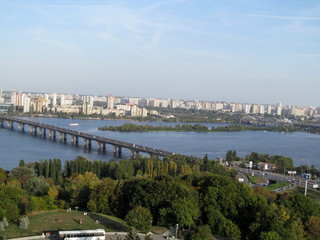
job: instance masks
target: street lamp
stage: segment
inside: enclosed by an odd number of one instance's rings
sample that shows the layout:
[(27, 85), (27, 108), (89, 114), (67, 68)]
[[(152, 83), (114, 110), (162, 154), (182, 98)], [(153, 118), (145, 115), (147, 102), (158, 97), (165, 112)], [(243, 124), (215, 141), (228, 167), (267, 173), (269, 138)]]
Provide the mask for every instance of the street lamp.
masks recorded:
[(305, 197), (307, 194), (307, 185), (308, 179), (306, 179), (305, 186)]

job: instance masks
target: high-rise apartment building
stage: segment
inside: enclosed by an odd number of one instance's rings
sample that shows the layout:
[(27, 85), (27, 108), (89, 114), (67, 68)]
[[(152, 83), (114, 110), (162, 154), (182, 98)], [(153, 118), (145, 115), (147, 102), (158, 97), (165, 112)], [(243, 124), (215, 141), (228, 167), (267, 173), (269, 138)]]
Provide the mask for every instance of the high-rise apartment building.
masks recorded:
[(115, 96), (114, 96), (111, 94), (109, 94), (108, 99), (108, 109), (113, 109), (114, 108), (115, 100)]
[(16, 91), (13, 89), (11, 89), (11, 104), (16, 105)]
[(57, 105), (57, 95), (58, 94), (54, 93), (52, 95), (52, 105), (53, 107)]

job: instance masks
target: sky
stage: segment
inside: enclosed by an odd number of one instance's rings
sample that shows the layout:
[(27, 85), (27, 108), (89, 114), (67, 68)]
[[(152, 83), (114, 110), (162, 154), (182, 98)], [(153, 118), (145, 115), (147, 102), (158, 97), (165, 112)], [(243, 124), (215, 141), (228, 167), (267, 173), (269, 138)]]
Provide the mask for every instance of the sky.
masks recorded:
[(107, 95), (111, 93), (116, 96), (150, 97), (213, 101), (223, 101), (247, 103), (275, 104), (279, 101), (286, 105), (307, 106), (319, 106), (320, 72), (320, 0), (166, 0), (161, 1), (143, 0), (54, 0), (0, 0), (0, 88), (7, 90), (13, 89), (24, 92), (49, 92), (97, 95)]

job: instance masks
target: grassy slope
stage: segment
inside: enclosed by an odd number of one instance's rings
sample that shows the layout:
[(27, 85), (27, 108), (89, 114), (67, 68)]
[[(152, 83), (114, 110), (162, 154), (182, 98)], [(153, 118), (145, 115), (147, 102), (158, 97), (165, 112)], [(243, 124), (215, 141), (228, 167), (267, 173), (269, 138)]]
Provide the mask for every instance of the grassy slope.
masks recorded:
[[(9, 225), (0, 235), (5, 236), (8, 238), (22, 237), (25, 236), (40, 235), (44, 232), (56, 232), (62, 230), (91, 229), (104, 229), (107, 231), (126, 231), (127, 227), (125, 223), (121, 220), (114, 217), (110, 217), (105, 215), (93, 213), (88, 213), (88, 216), (83, 215), (83, 212), (78, 212), (74, 211), (70, 213), (63, 211), (50, 211), (29, 216), (30, 225), (27, 230), (18, 229), (18, 225), (11, 223)], [(100, 224), (95, 224), (94, 221), (98, 219), (100, 220)], [(79, 219), (82, 219), (82, 224), (79, 223)]]

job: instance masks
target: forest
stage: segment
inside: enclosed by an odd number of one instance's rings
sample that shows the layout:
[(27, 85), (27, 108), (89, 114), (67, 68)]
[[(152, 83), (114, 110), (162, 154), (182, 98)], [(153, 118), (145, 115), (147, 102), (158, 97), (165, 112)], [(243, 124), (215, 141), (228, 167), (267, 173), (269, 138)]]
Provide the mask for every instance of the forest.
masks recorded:
[[(159, 159), (155, 157), (144, 157), (138, 154), (135, 159), (104, 162), (96, 159), (92, 161), (84, 157), (80, 156), (73, 160), (66, 160), (63, 165), (60, 159), (52, 159), (26, 163), (22, 159), (18, 166), (10, 171), (0, 169), (0, 237), (7, 224), (16, 224), (25, 216), (37, 211), (47, 211), (58, 209), (78, 208), (83, 210), (117, 216), (125, 221), (140, 232), (147, 232), (151, 229), (151, 225), (168, 227), (178, 225), (187, 231), (180, 231), (178, 236), (182, 239), (203, 240), (210, 239), (212, 235), (225, 237), (229, 239), (258, 239), (262, 240), (273, 239), (308, 240), (320, 238), (320, 205), (305, 195), (289, 193), (276, 194), (263, 188), (252, 188), (237, 181), (237, 172), (222, 165), (217, 161), (208, 159), (207, 156), (200, 158), (189, 156), (173, 155)], [(229, 158), (237, 155), (229, 152)], [(276, 160), (281, 162), (281, 157)], [(252, 158), (257, 157), (254, 153)]]

